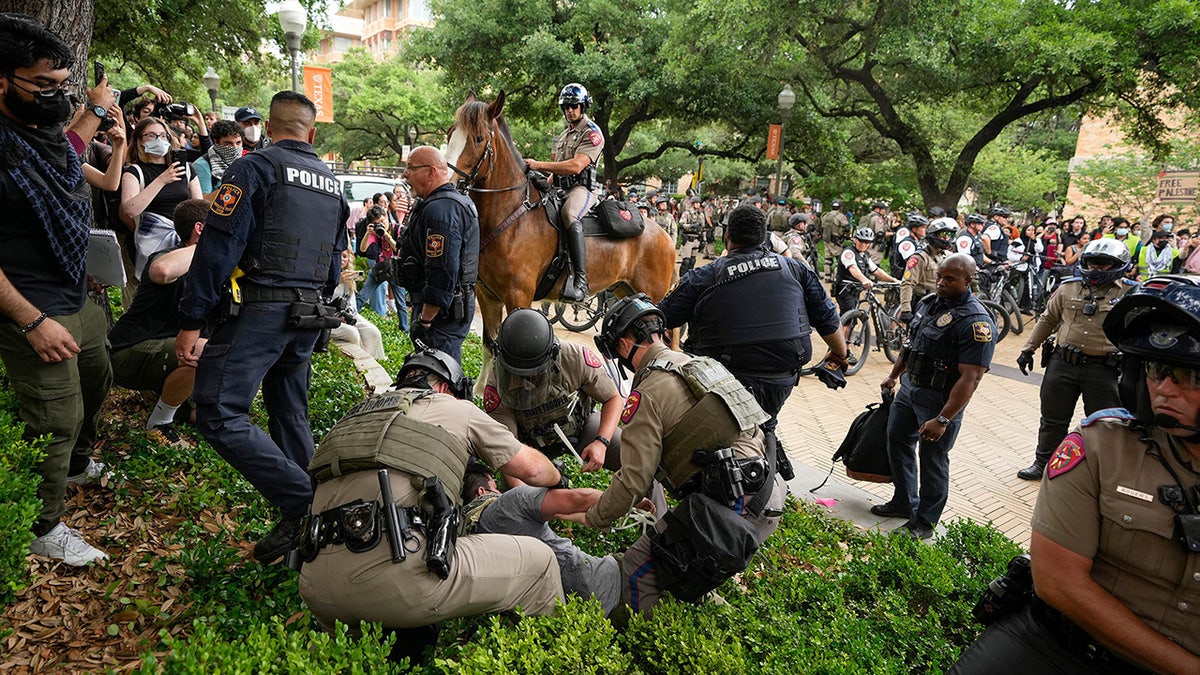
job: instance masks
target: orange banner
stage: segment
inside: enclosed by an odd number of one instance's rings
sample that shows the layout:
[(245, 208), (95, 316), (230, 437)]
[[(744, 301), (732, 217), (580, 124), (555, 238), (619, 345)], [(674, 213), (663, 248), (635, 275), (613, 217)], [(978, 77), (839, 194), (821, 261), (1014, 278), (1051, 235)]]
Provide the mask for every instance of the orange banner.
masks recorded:
[(331, 69), (322, 67), (305, 65), (303, 69), (304, 90), (307, 97), (315, 104), (317, 111), (316, 121), (326, 123), (334, 122), (333, 111), (333, 97)]
[(780, 145), (782, 130), (782, 125), (776, 124), (770, 124), (767, 138), (766, 153), (766, 159), (771, 160), (777, 160), (779, 157)]

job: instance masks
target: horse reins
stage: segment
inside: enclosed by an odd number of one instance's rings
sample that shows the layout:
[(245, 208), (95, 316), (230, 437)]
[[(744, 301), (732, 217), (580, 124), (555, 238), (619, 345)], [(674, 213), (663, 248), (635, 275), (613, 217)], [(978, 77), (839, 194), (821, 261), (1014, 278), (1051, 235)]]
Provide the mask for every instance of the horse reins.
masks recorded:
[(448, 163), (448, 167), (463, 178), (462, 192), (491, 193), (498, 193), (516, 190), (524, 188), (526, 193), (525, 198), (520, 206), (491, 231), (489, 235), (481, 240), (479, 247), (481, 251), (521, 218), (524, 214), (541, 205), (545, 202), (547, 195), (543, 195), (537, 203), (530, 202), (530, 181), (526, 172), (526, 178), (522, 183), (502, 188), (487, 188), (477, 187), (473, 184), (478, 180), (483, 161), (488, 160), (489, 174), (494, 165), (494, 153), (492, 142), (495, 132), (495, 127), (493, 122), (484, 151), (469, 174), (460, 169), (452, 163)]

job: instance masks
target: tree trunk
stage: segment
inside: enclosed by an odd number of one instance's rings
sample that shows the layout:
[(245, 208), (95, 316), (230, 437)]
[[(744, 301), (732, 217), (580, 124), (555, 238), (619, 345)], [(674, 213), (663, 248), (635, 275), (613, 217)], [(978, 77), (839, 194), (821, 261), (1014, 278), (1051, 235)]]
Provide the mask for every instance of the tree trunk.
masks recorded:
[(26, 14), (36, 19), (64, 40), (74, 51), (76, 58), (72, 68), (72, 79), (84, 83), (88, 86), (92, 85), (88, 54), (94, 23), (94, 0), (54, 0), (50, 2), (43, 0), (0, 0), (0, 12), (13, 12)]

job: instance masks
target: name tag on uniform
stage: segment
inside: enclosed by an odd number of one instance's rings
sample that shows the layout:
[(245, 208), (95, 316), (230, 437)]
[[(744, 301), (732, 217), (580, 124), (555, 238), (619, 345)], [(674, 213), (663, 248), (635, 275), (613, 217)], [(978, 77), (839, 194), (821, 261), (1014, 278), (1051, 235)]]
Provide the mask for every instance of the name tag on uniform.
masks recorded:
[(339, 182), (336, 178), (326, 175), (298, 166), (283, 164), (284, 183), (336, 196), (341, 194)]
[(1154, 502), (1154, 495), (1150, 494), (1127, 487), (1118, 485), (1116, 489), (1118, 493), (1133, 497), (1148, 502)]

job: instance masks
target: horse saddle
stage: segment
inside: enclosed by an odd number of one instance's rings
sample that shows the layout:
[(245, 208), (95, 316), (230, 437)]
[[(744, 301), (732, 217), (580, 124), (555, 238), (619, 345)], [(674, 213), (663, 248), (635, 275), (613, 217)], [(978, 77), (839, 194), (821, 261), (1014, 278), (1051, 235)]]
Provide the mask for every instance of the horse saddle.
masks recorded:
[[(613, 200), (603, 200), (586, 214), (582, 220), (583, 233), (587, 237), (628, 238), (639, 236), (644, 230), (645, 225), (638, 210), (626, 202)], [(534, 295), (534, 300), (540, 300), (547, 296), (557, 281), (567, 269), (569, 262), (560, 218), (563, 199), (562, 191), (553, 191), (545, 200), (543, 205), (547, 217), (558, 233), (555, 253), (537, 285)]]

